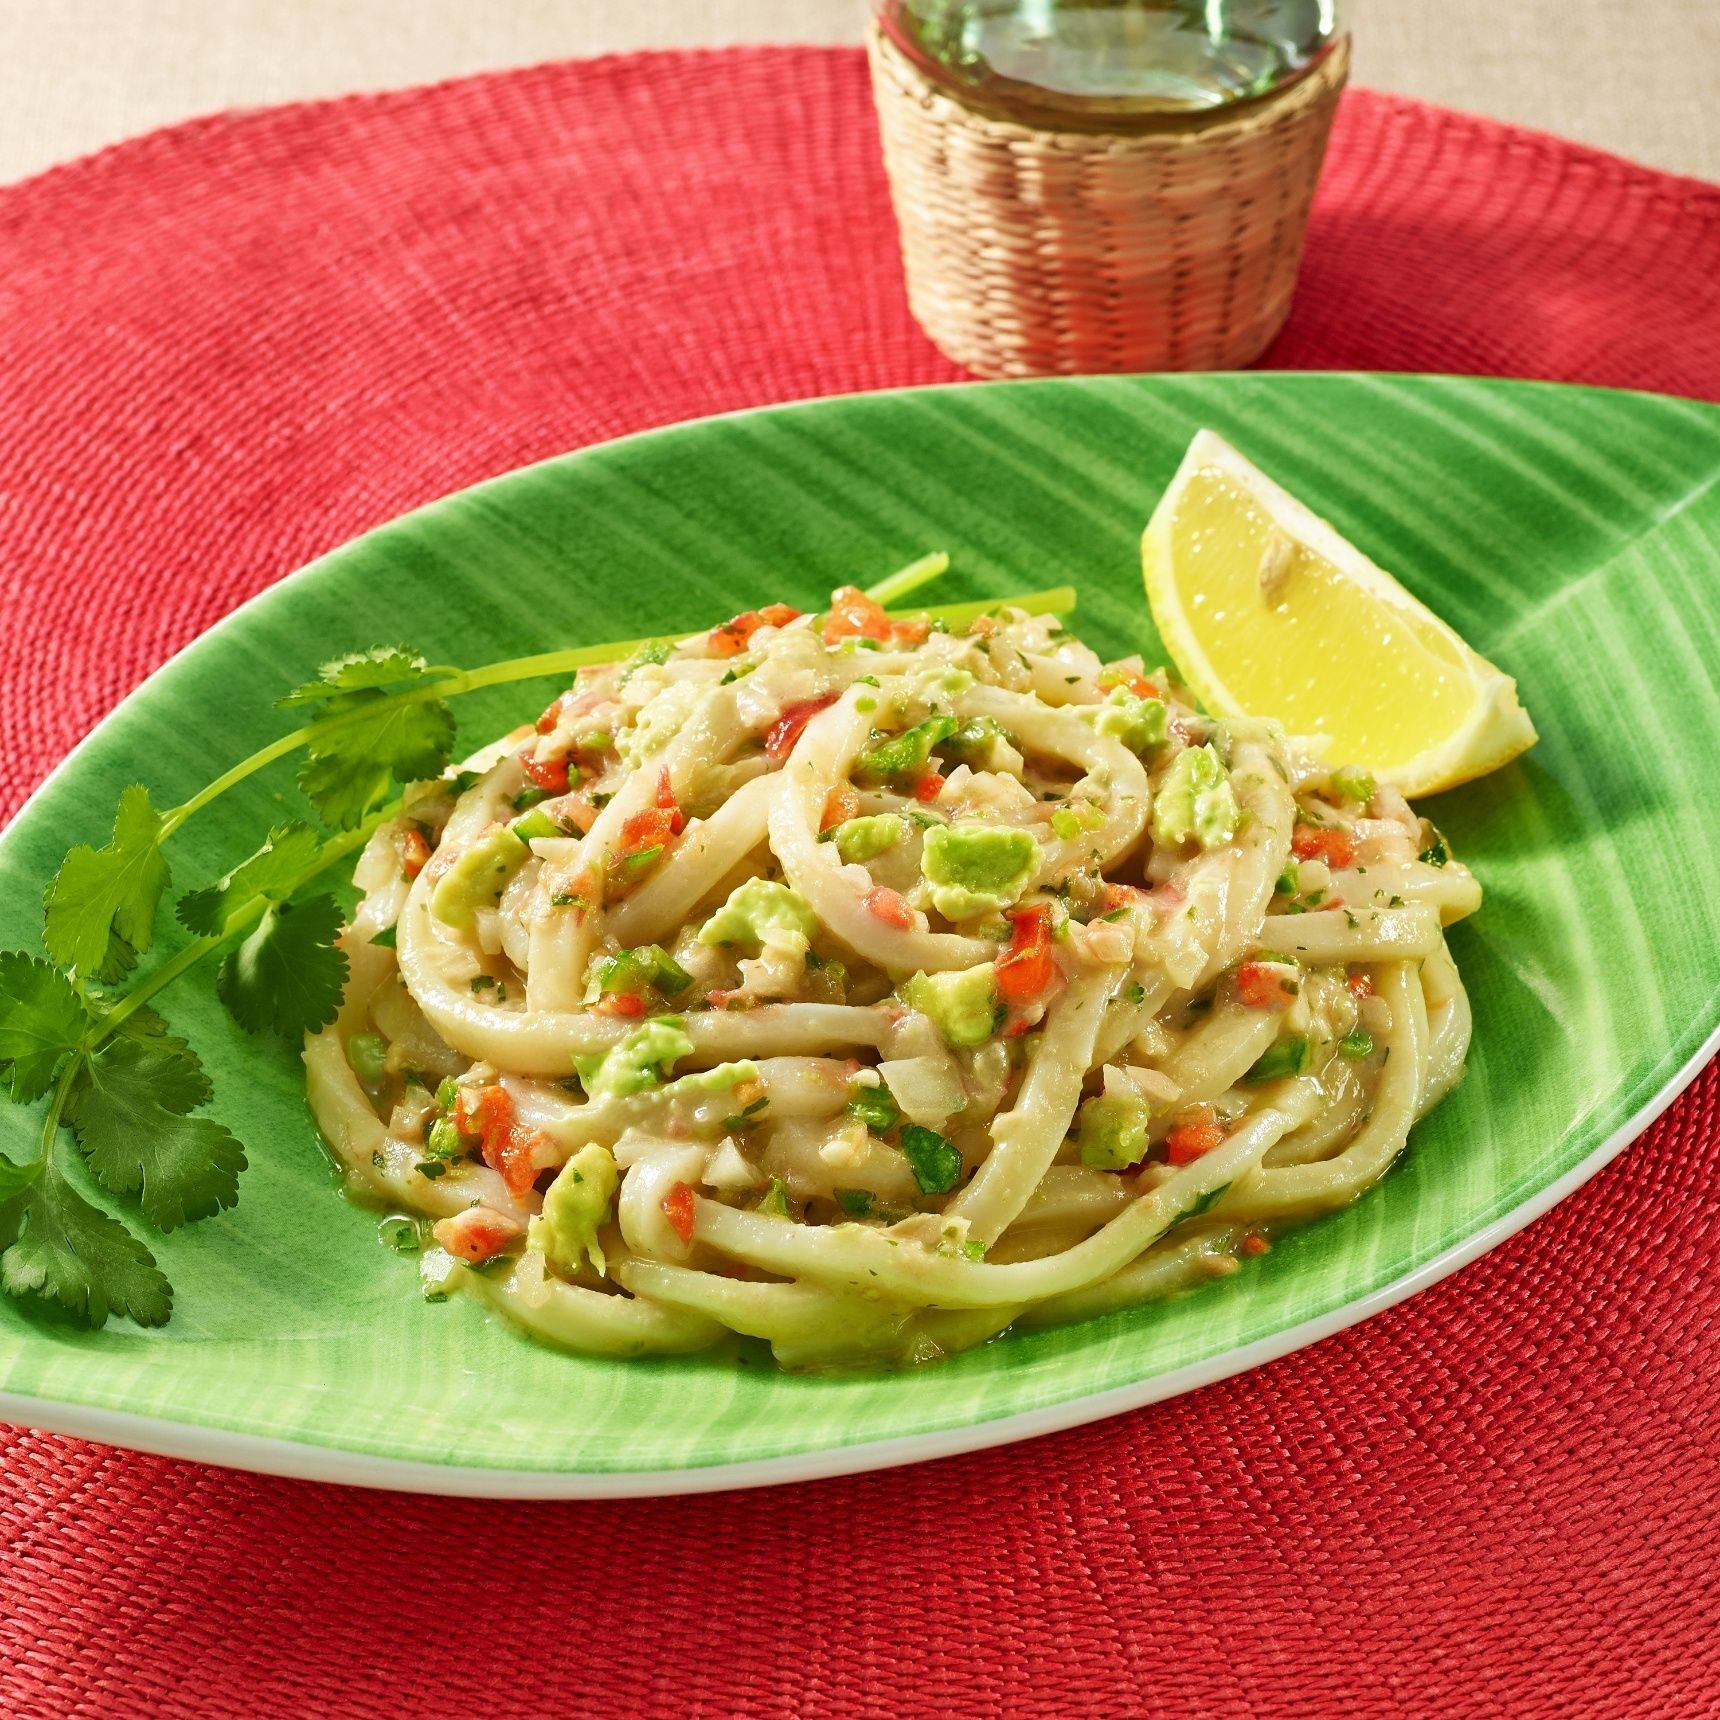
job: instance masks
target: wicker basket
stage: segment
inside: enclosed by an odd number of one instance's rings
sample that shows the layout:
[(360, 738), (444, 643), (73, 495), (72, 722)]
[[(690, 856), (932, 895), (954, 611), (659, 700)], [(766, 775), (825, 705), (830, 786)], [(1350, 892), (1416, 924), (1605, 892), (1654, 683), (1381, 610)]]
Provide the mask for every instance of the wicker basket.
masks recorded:
[(1318, 66), (1280, 92), (1174, 129), (1128, 136), (1038, 129), (982, 115), (940, 90), (874, 27), (870, 41), (873, 86), (899, 229), (912, 311), (929, 336), (948, 356), (983, 377), (1102, 371), (1222, 369), (1246, 365), (1266, 347), (1287, 317), (1309, 209), (1349, 59), (1347, 39), (1338, 41)]

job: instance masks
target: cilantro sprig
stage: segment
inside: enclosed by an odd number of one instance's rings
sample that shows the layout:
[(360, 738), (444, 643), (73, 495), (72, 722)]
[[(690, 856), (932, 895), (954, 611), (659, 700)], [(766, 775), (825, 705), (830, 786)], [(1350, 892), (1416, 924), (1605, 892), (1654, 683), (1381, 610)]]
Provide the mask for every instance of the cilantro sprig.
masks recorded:
[[(227, 1125), (207, 1112), (216, 1095), (197, 1052), (156, 1013), (150, 1001), (208, 958), (221, 956), (214, 987), (227, 1011), (244, 1030), (296, 1042), (335, 1018), (348, 974), (337, 898), (307, 887), (359, 848), (399, 807), (397, 787), (445, 773), (457, 733), (449, 699), (481, 688), (559, 676), (679, 642), (662, 636), (550, 652), (467, 669), (434, 664), (403, 645), (388, 645), (336, 658), (276, 703), (308, 719), (175, 806), (160, 808), (147, 785), (133, 782), (120, 793), (105, 838), (69, 850), (44, 894), (42, 951), (0, 950), (0, 1099), (42, 1108), (31, 1157), (0, 1156), (0, 1291), (52, 1304), (87, 1326), (121, 1315), (144, 1327), (163, 1324), (172, 1314), (173, 1290), (140, 1232), (167, 1232), (228, 1210), (236, 1203), (247, 1151)], [(177, 950), (147, 969), (173, 876), (167, 846), (189, 820), (257, 773), (298, 753), (298, 785), (311, 815), (278, 824), (221, 876), (181, 894), (175, 906)], [(942, 558), (927, 558), (872, 589), (882, 602), (900, 597), (943, 570)], [(1075, 595), (1066, 588), (1008, 600), (1031, 613), (1067, 613)], [(923, 613), (957, 627), (996, 606), (972, 602)]]

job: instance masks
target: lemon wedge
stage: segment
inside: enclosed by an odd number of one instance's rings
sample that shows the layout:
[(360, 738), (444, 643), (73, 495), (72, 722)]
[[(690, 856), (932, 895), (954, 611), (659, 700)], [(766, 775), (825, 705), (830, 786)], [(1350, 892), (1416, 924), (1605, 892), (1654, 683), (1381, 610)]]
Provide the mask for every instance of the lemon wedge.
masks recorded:
[(1201, 430), (1194, 439), (1143, 534), (1143, 572), (1153, 617), (1182, 677), (1214, 715), (1276, 717), (1292, 735), (1316, 739), (1330, 764), (1361, 764), (1408, 796), (1437, 792), (1498, 768), (1534, 743), (1537, 734), (1510, 678), (1482, 657), (1394, 579), (1212, 431)]

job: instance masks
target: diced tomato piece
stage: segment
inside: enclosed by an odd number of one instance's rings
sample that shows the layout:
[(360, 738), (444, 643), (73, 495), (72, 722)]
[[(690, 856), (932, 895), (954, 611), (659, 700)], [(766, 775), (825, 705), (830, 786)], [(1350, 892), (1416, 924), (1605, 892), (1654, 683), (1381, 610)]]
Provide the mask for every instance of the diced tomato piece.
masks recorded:
[(754, 633), (762, 626), (783, 627), (799, 617), (801, 612), (785, 604), (770, 604), (756, 611), (743, 612), (711, 631), (707, 638), (707, 645), (715, 656), (728, 657), (739, 654), (747, 648)]
[(571, 690), (560, 694), (540, 715), (536, 721), (536, 731), (541, 735), (549, 734), (554, 730), (561, 716), (574, 696)]
[(911, 928), (914, 922), (912, 910), (904, 897), (895, 891), (886, 887), (878, 887), (866, 893), (862, 899), (863, 905), (871, 915), (886, 924), (905, 930)]
[(672, 1228), (683, 1244), (692, 1244), (695, 1225), (695, 1191), (689, 1183), (677, 1182), (663, 1197), (661, 1203), (662, 1209)]
[(1236, 1246), (1236, 1253), (1245, 1256), (1258, 1256), (1270, 1250), (1270, 1242), (1266, 1236), (1256, 1231), (1248, 1231), (1240, 1238)]
[(679, 834), (684, 829), (685, 820), (675, 796), (667, 767), (660, 768), (656, 801), (657, 807), (671, 813), (671, 834)]
[(477, 1264), (494, 1257), (522, 1234), (522, 1227), (512, 1219), (483, 1207), (472, 1207), (438, 1221), (432, 1228), (436, 1241), (452, 1255), (471, 1264)]
[(1005, 1003), (1020, 1009), (1036, 1001), (1055, 983), (1058, 971), (1052, 952), (1052, 916), (1050, 907), (1040, 903), (1010, 915), (1011, 938), (1008, 950), (996, 963), (996, 980), (999, 992)]
[(1168, 1162), (1174, 1166), (1187, 1165), (1220, 1145), (1226, 1137), (1225, 1129), (1217, 1120), (1215, 1111), (1207, 1105), (1193, 1108), (1186, 1118), (1171, 1129), (1165, 1138)]
[(430, 859), (432, 852), (429, 842), (418, 828), (409, 827), (403, 834), (400, 840), (403, 873), (409, 879), (416, 879)]
[(860, 808), (859, 796), (851, 786), (844, 785), (831, 791), (826, 800), (821, 817), (820, 830), (828, 830), (857, 816)]
[(1102, 912), (1107, 915), (1147, 903), (1150, 899), (1148, 891), (1132, 886), (1113, 883), (1107, 883), (1101, 893), (1100, 904)]
[(928, 637), (930, 630), (930, 622), (920, 618), (892, 621), (891, 626), (891, 637), (894, 642), (911, 646), (920, 645)]
[(1352, 865), (1355, 857), (1354, 846), (1349, 836), (1343, 830), (1298, 823), (1293, 830), (1292, 851), (1299, 859), (1319, 858), (1335, 869), (1342, 870)]
[(537, 1131), (515, 1126), (492, 1145), (487, 1139), (484, 1148), (485, 1160), (501, 1174), (510, 1193), (517, 1199), (523, 1199), (531, 1190), (542, 1165), (538, 1148), (547, 1144), (547, 1137)]
[(831, 609), (824, 624), (821, 637), (827, 645), (847, 638), (862, 637), (884, 642), (892, 637), (892, 624), (883, 607), (859, 589), (850, 585), (833, 592)]
[(532, 783), (549, 795), (559, 795), (568, 792), (570, 781), (569, 763), (565, 756), (539, 759), (532, 748), (526, 748), (519, 756), (525, 773)]
[(1108, 670), (1100, 676), (1098, 684), (1102, 691), (1122, 686), (1138, 698), (1162, 698), (1163, 694), (1157, 686), (1139, 673), (1123, 670)]
[(1347, 978), (1347, 986), (1351, 994), (1359, 1000), (1373, 995), (1374, 987), (1371, 975), (1365, 971), (1351, 971)]
[(645, 1014), (645, 1001), (640, 995), (624, 992), (616, 992), (603, 995), (593, 1006), (596, 1012), (617, 1017), (639, 1017)]
[(709, 632), (706, 643), (708, 648), (717, 657), (731, 657), (744, 651), (761, 622), (757, 612), (749, 611), (739, 614)]
[(1239, 1001), (1249, 1008), (1279, 1010), (1288, 1008), (1298, 995), (1298, 986), (1286, 968), (1267, 963), (1245, 962), (1236, 969), (1236, 984)]
[(492, 1084), (481, 1087), (464, 1086), (460, 1089), (454, 1108), (454, 1120), (462, 1134), (479, 1138), (487, 1142), (493, 1137), (503, 1137), (514, 1125), (514, 1111), (511, 1097), (502, 1086)]
[(943, 791), (944, 779), (936, 770), (923, 773), (917, 780), (914, 786), (914, 795), (917, 802), (928, 803), (937, 800)]
[(620, 857), (625, 858), (665, 844), (676, 831), (675, 818), (680, 816), (661, 807), (653, 807), (628, 817), (623, 823), (619, 848)]
[(833, 693), (812, 699), (798, 702), (786, 707), (767, 733), (765, 743), (767, 755), (775, 762), (781, 762), (793, 750), (810, 719), (834, 703), (837, 695)]
[(454, 1108), (454, 1121), (463, 1134), (478, 1137), (484, 1161), (502, 1176), (514, 1198), (522, 1198), (530, 1191), (540, 1167), (538, 1148), (546, 1143), (546, 1136), (517, 1125), (512, 1099), (502, 1086), (492, 1085), (476, 1089), (462, 1088)]

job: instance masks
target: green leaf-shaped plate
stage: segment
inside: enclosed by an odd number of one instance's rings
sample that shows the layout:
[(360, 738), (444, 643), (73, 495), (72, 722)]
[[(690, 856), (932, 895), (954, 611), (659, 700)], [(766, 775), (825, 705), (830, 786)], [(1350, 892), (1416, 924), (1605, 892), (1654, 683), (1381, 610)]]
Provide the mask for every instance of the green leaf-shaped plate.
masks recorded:
[[(447, 1491), (552, 1495), (675, 1491), (857, 1470), (1006, 1441), (1171, 1395), (1311, 1342), (1435, 1280), (1550, 1206), (1634, 1136), (1712, 1049), (1720, 1006), (1720, 801), (1709, 780), (1720, 750), (1720, 410), (1677, 400), (1541, 385), (1407, 377), (1245, 374), (955, 387), (845, 398), (691, 424), (550, 461), (440, 502), (331, 554), (218, 625), (131, 696), (49, 781), (0, 841), (0, 946), (35, 943), (42, 886), (70, 842), (100, 839), (117, 790), (139, 776), (169, 805), (282, 728), (268, 701), (335, 654), (402, 635), (436, 661), (468, 661), (698, 625), (768, 598), (814, 607), (836, 582), (872, 580), (932, 547), (954, 554), (941, 602), (1069, 582), (1082, 594), (1076, 626), (1104, 652), (1157, 652), (1136, 565), (1139, 530), (1194, 429), (1211, 425), (1336, 524), (1516, 678), (1544, 738), (1521, 763), (1429, 806), (1488, 891), (1483, 911), (1451, 938), (1476, 1006), (1471, 1069), (1380, 1187), (1227, 1280), (1174, 1303), (1004, 1340), (936, 1367), (888, 1378), (788, 1377), (757, 1355), (615, 1363), (541, 1349), (465, 1300), (426, 1306), (409, 1260), (380, 1245), (375, 1217), (343, 1202), (308, 1119), (295, 1057), (228, 1024), (203, 977), (167, 994), (166, 1011), (212, 1066), (221, 1115), (251, 1152), (236, 1211), (154, 1241), (179, 1295), (168, 1328), (86, 1331), (0, 1300), (0, 1417), (252, 1469)], [(205, 883), (250, 849), (295, 795), (288, 771), (251, 783), (175, 840), (177, 880)], [(475, 744), (539, 708), (541, 688), (519, 687), (461, 702), (461, 739)], [(19, 1152), (28, 1123), (9, 1109), (0, 1139)]]

